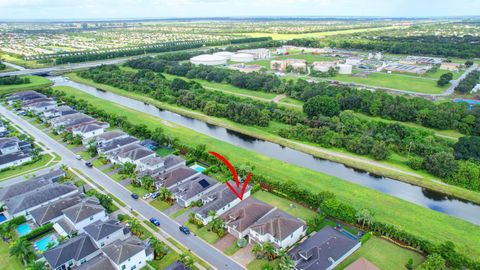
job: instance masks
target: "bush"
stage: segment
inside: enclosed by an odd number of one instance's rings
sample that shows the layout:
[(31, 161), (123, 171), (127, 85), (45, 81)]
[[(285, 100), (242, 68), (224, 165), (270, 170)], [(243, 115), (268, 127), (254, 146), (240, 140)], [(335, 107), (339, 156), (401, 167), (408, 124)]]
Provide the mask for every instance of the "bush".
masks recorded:
[(363, 244), (365, 244), (373, 235), (373, 233), (372, 232), (368, 232), (366, 233), (360, 238), (360, 242)]
[(48, 223), (44, 225), (33, 230), (29, 233), (28, 234), (21, 237), (29, 241), (38, 237), (52, 230), (53, 228), (53, 223)]

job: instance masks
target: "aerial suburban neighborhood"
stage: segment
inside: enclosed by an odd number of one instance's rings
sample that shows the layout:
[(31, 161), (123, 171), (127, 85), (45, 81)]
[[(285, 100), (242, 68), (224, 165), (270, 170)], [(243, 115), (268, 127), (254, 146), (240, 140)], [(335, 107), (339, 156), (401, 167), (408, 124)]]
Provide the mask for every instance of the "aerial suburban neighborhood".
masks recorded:
[(339, 270), (480, 270), (480, 16), (480, 5), (474, 1), (387, 1), (382, 4), (371, 1), (223, 1), (98, 1), (66, 4), (56, 0), (28, 1), (0, 3), (0, 270)]

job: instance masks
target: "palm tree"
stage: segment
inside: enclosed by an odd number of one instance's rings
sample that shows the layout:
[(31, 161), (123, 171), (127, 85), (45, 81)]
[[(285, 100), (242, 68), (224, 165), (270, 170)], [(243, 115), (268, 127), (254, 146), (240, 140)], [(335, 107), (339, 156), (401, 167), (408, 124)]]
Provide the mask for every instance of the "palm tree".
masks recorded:
[(138, 236), (139, 235), (141, 234), (141, 226), (138, 220), (133, 218), (129, 221), (130, 228), (133, 234)]
[(280, 259), (279, 266), (280, 270), (289, 270), (294, 269), (295, 265), (295, 263), (291, 258), (286, 251), (282, 250), (281, 250), (278, 255), (278, 256)]
[(180, 256), (179, 261), (184, 265), (187, 267), (192, 268), (194, 264), (194, 262), (192, 256), (188, 253), (181, 253)]
[(258, 243), (256, 244), (252, 247), (252, 253), (257, 257), (263, 257), (263, 247), (259, 244)]
[(26, 265), (30, 260), (30, 259), (34, 254), (29, 242), (26, 239), (20, 238), (11, 243), (9, 251), (10, 255), (16, 256), (17, 258), (21, 259), (24, 265)]
[(39, 261), (35, 262), (32, 262), (28, 265), (26, 269), (29, 270), (42, 270), (47, 269), (46, 264), (46, 262), (44, 261)]
[(211, 217), (213, 221), (214, 218), (215, 220), (216, 215), (216, 211), (212, 210), (211, 209), (208, 213), (208, 217)]
[(356, 216), (357, 222), (362, 224), (362, 228), (365, 229), (365, 225), (370, 226), (371, 226), (374, 221), (374, 216), (372, 212), (368, 209), (362, 209), (356, 213)]
[(168, 249), (164, 243), (153, 237), (152, 237), (148, 240), (150, 240), (150, 244), (154, 251), (154, 255), (157, 260), (162, 258), (168, 253)]
[(159, 196), (160, 200), (169, 202), (172, 198), (173, 195), (172, 192), (165, 187), (162, 187), (159, 191)]
[(264, 257), (265, 255), (269, 261), (270, 259), (270, 261), (274, 259), (276, 255), (276, 250), (274, 246), (269, 242), (265, 243), (263, 246)]
[(222, 237), (224, 235), (225, 231), (224, 229), (225, 225), (224, 221), (220, 219), (216, 218), (212, 220), (212, 231), (216, 233), (217, 233), (218, 236)]

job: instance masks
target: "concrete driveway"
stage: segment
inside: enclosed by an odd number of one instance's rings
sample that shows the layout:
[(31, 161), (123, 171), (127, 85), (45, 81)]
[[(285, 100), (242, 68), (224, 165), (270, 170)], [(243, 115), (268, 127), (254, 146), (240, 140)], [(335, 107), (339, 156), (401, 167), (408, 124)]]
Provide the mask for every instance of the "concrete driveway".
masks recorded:
[(242, 265), (246, 267), (249, 263), (255, 259), (255, 257), (253, 253), (252, 254), (252, 249), (253, 245), (250, 244), (245, 247), (240, 249), (235, 253), (231, 256), (231, 258)]

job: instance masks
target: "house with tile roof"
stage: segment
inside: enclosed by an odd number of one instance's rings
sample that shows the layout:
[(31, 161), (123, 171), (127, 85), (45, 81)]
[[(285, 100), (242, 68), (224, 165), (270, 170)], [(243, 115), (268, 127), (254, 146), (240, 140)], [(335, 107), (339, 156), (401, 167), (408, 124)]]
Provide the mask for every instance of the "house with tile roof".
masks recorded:
[(358, 240), (344, 232), (328, 226), (315, 233), (298, 245), (289, 251), (289, 254), (296, 264), (295, 269), (300, 270), (332, 270), (361, 246), (361, 244)]
[(201, 174), (195, 170), (185, 166), (181, 166), (157, 176), (154, 179), (156, 187), (159, 188), (166, 187), (164, 188), (172, 189), (193, 178)]
[(57, 222), (53, 226), (57, 233), (63, 236), (67, 236), (71, 234), (72, 230), (79, 233), (83, 233), (85, 227), (97, 221), (104, 221), (108, 220), (108, 216), (104, 208), (100, 204), (96, 198), (90, 197), (89, 199), (80, 203), (70, 207), (62, 210), (64, 217)]
[(219, 217), (225, 222), (227, 228), (227, 232), (229, 233), (238, 239), (244, 238), (248, 235), (250, 227), (258, 220), (275, 209), (271, 206), (251, 197), (248, 197), (240, 202), (240, 203)]
[(93, 137), (104, 133), (105, 129), (105, 127), (96, 123), (90, 123), (88, 124), (79, 126), (72, 129), (72, 134), (75, 136), (79, 136), (84, 140), (88, 140), (88, 139)]
[(54, 223), (63, 217), (63, 210), (79, 203), (82, 201), (82, 197), (78, 194), (72, 196), (61, 199), (50, 203), (46, 205), (30, 211), (30, 214), (34, 222), (39, 226), (41, 226), (51, 222)]
[[(241, 201), (230, 189), (225, 183), (225, 185), (221, 184), (223, 185), (218, 185), (212, 190), (203, 196), (201, 200), (203, 205), (196, 210), (195, 211), (195, 217), (201, 221), (205, 226), (215, 218), (218, 217), (235, 206), (241, 202)], [(236, 187), (235, 181), (229, 181), (230, 185), (235, 189), (238, 194), (241, 194), (242, 186)], [(244, 200), (250, 196), (251, 186), (247, 185), (243, 197)], [(209, 216), (209, 213), (212, 211), (216, 213), (215, 217)]]
[(118, 221), (109, 219), (105, 221), (98, 220), (92, 223), (84, 228), (85, 233), (89, 235), (95, 242), (98, 247), (102, 247), (108, 245), (113, 242), (117, 240), (123, 240), (131, 236), (131, 234), (128, 228)]
[(270, 212), (251, 225), (249, 231), (249, 242), (262, 244), (269, 242), (279, 249), (284, 249), (294, 244), (303, 237), (306, 235), (306, 222), (292, 216), (285, 212), (275, 208), (275, 210)]
[(116, 269), (140, 269), (147, 265), (147, 261), (155, 259), (154, 258), (153, 250), (137, 237), (136, 236), (132, 236), (124, 240), (117, 240), (110, 244), (102, 248), (103, 253), (108, 257), (113, 264)]
[(185, 181), (181, 184), (171, 189), (171, 191), (176, 201), (180, 206), (184, 207), (188, 207), (193, 202), (199, 200), (206, 194), (214, 189), (219, 183), (215, 180), (203, 174), (199, 174), (190, 179)]

